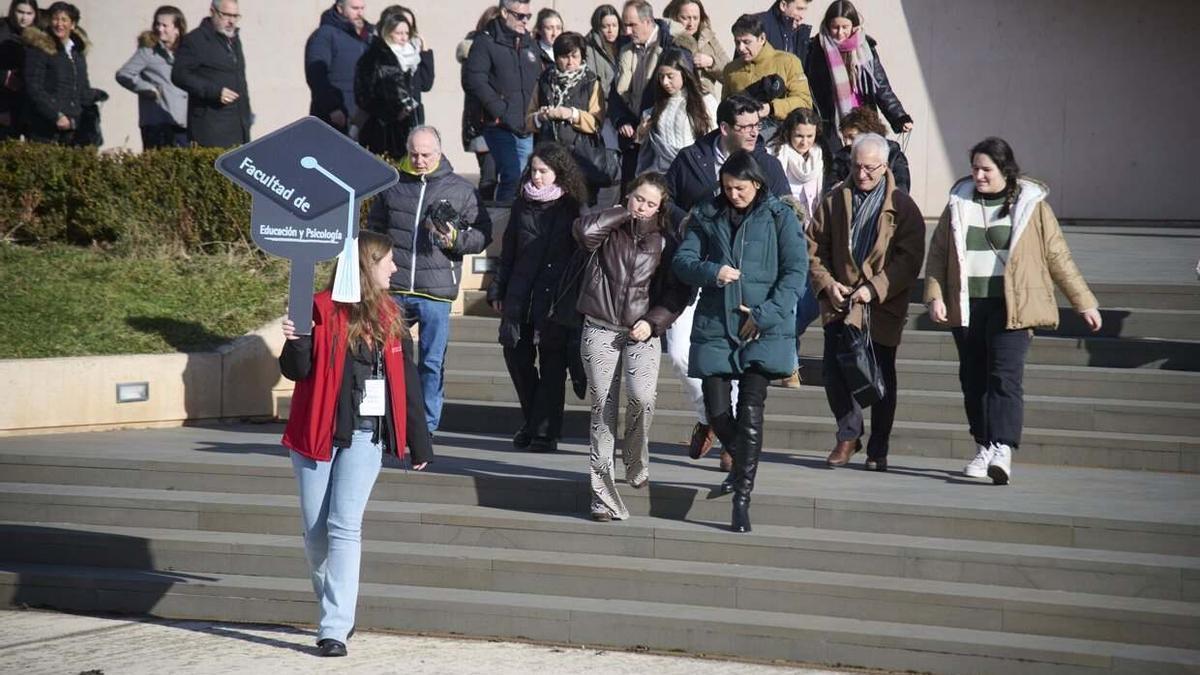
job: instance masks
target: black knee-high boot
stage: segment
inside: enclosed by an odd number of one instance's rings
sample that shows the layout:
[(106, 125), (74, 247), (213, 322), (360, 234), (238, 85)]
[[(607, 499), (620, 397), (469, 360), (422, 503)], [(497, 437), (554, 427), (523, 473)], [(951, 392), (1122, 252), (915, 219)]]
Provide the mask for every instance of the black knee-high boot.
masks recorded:
[(731, 529), (736, 532), (751, 532), (751, 525), (749, 515), (750, 498), (756, 475), (763, 442), (764, 406), (739, 406), (737, 429), (738, 433), (735, 445), (733, 473), (735, 477), (732, 505)]
[[(709, 424), (717, 438), (722, 444), (724, 448), (729, 449), (732, 455), (737, 442), (737, 424), (731, 413), (727, 412), (717, 416), (710, 416)], [(721, 494), (727, 494), (733, 491), (735, 478), (734, 470), (732, 468), (721, 484), (719, 489)]]

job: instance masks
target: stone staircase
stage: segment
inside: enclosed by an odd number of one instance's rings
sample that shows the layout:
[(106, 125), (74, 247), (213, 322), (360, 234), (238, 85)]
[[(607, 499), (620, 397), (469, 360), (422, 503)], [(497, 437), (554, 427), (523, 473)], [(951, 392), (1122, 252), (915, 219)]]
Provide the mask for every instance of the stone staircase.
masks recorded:
[[(1010, 487), (1000, 488), (958, 474), (971, 449), (962, 418), (953, 344), (946, 332), (927, 329), (915, 315), (900, 352), (900, 400), (890, 473), (824, 469), (824, 449), (833, 433), (816, 366), (810, 358), (801, 390), (770, 389), (767, 445), (752, 508), (753, 534), (728, 533), (729, 499), (712, 490), (720, 479), (713, 457), (693, 463), (681, 446), (693, 422), (677, 382), (663, 367), (648, 489), (620, 488), (634, 517), (620, 524), (589, 521), (585, 406), (572, 398), (565, 442), (557, 454), (537, 455), (513, 450), (506, 437), (518, 425), (516, 403), (495, 342), (497, 320), (479, 315), (455, 318), (446, 379), (449, 399), (432, 472), (411, 472), (389, 459), (367, 510), (359, 627), (456, 634), (938, 673), (1200, 673), (1200, 449), (1196, 440), (1200, 384), (1195, 327), (1200, 308), (1194, 288), (1149, 295), (1125, 286), (1096, 291), (1150, 299), (1105, 337), (1077, 337), (1069, 329), (1036, 337), (1027, 372), (1028, 426)], [(280, 425), (242, 425), (0, 438), (0, 603), (79, 611), (113, 611), (235, 621), (312, 623), (315, 614), (299, 533), (299, 511), (290, 467), (279, 444)], [(816, 356), (820, 334), (810, 329), (803, 353)]]

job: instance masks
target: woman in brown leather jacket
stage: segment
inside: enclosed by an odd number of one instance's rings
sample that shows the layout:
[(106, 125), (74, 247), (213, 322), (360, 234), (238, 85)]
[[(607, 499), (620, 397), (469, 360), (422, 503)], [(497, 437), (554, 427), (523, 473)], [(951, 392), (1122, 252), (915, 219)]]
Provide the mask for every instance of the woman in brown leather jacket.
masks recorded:
[(590, 511), (596, 521), (623, 520), (630, 516), (618, 493), (614, 478), (614, 449), (620, 393), (612, 390), (624, 381), (628, 399), (623, 457), (628, 485), (639, 490), (648, 484), (648, 433), (654, 410), (661, 349), (660, 339), (686, 305), (691, 291), (674, 277), (670, 264), (679, 242), (669, 223), (669, 192), (660, 173), (646, 173), (633, 181), (626, 205), (613, 207), (578, 219), (573, 227), (576, 240), (591, 255), (581, 279), (577, 309), (584, 317), (581, 353), (587, 373), (592, 412), (590, 429), (592, 497)]

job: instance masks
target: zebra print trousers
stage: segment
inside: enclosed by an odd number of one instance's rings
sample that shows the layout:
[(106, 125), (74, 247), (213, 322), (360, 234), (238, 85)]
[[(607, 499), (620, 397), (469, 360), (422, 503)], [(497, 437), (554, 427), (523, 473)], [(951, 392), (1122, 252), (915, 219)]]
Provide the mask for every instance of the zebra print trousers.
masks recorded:
[(623, 380), (627, 398), (624, 442), (622, 451), (626, 480), (631, 483), (640, 483), (648, 478), (648, 437), (655, 406), (661, 350), (660, 338), (651, 338), (643, 343), (630, 340), (627, 330), (617, 331), (585, 320), (581, 343), (581, 354), (587, 375), (591, 407), (590, 440), (591, 458), (590, 462), (591, 508), (592, 513), (607, 512), (615, 519), (627, 519), (629, 514), (617, 490), (614, 477), (614, 456), (621, 385)]

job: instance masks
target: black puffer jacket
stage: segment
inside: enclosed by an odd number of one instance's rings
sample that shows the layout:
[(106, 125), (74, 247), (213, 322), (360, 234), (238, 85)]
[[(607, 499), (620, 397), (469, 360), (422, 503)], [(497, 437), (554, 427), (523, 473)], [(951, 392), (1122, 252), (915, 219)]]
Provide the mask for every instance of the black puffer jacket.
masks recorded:
[(488, 126), (499, 126), (520, 136), (528, 136), (525, 120), (543, 64), (536, 41), (530, 33), (518, 34), (505, 27), (501, 19), (496, 19), (474, 38), (462, 75), (463, 91), (475, 97), (483, 108)]
[[(398, 271), (392, 276), (391, 291), (418, 295), (440, 300), (452, 301), (458, 296), (463, 256), (482, 252), (490, 242), (492, 225), (487, 211), (481, 207), (478, 192), (470, 182), (454, 173), (450, 161), (443, 156), (438, 167), (430, 174), (418, 176), (402, 171), (398, 183), (376, 197), (368, 213), (368, 229), (391, 236), (394, 247), (394, 260)], [(426, 213), (431, 206), (441, 200), (447, 200), (459, 214), (459, 233), (451, 250), (444, 250), (433, 242), (426, 221)]]
[[(836, 90), (827, 58), (818, 35), (810, 40), (808, 59), (804, 63), (815, 106), (822, 119), (822, 128), (828, 147), (837, 148), (841, 146), (835, 119), (836, 103)], [(868, 43), (874, 56), (872, 73), (874, 86), (861, 97), (862, 104), (880, 110), (895, 133), (899, 133), (905, 123), (912, 122), (892, 88), (876, 49), (876, 41), (868, 36)]]
[(434, 80), (434, 64), (432, 50), (420, 51), (420, 62), (415, 71), (409, 72), (402, 70), (395, 54), (383, 39), (377, 37), (357, 64), (354, 79), (354, 94), (358, 108), (369, 116), (360, 133), (360, 143), (373, 152), (399, 158), (406, 154), (406, 142), (409, 131), (418, 124), (417, 109), (405, 109), (402, 103), (408, 97), (420, 104), (421, 93), (431, 90)]
[(631, 328), (638, 320), (645, 320), (650, 325), (654, 336), (662, 336), (688, 304), (692, 294), (691, 289), (680, 281), (671, 270), (671, 264), (680, 241), (673, 231), (657, 231), (648, 223), (635, 223), (624, 206), (616, 206), (578, 218), (573, 228), (576, 240), (585, 251), (598, 251), (584, 270), (576, 309), (582, 314), (615, 325)]
[(25, 58), (25, 46), (22, 40), (22, 29), (15, 27), (11, 21), (0, 19), (0, 114), (7, 114), (10, 118), (10, 126), (15, 129), (20, 128), (19, 119), (22, 114), (23, 98), (23, 69)]
[[(245, 71), (245, 61), (240, 37), (228, 38), (216, 30), (210, 18), (205, 18), (198, 28), (184, 36), (177, 51), (172, 76), (173, 83), (188, 93), (188, 136), (199, 145), (207, 147), (232, 147), (249, 141), (252, 118)], [(219, 101), (222, 88), (228, 88), (240, 96), (233, 104), (225, 105)]]
[(513, 204), (504, 237), (499, 269), (487, 292), (489, 303), (502, 301), (504, 318), (517, 324), (542, 325), (554, 300), (562, 274), (577, 249), (571, 227), (579, 215), (579, 205), (568, 195), (551, 202), (537, 202), (518, 197)]
[(86, 58), (89, 45), (86, 35), (77, 29), (72, 35), (73, 45), (70, 56), (53, 35), (32, 26), (25, 29), (22, 36), (27, 46), (25, 57), (26, 119), (30, 136), (36, 139), (69, 141), (73, 132), (62, 132), (55, 127), (58, 117), (62, 114), (71, 120), (73, 129), (80, 129), (84, 106), (95, 103), (95, 93), (90, 86)]

